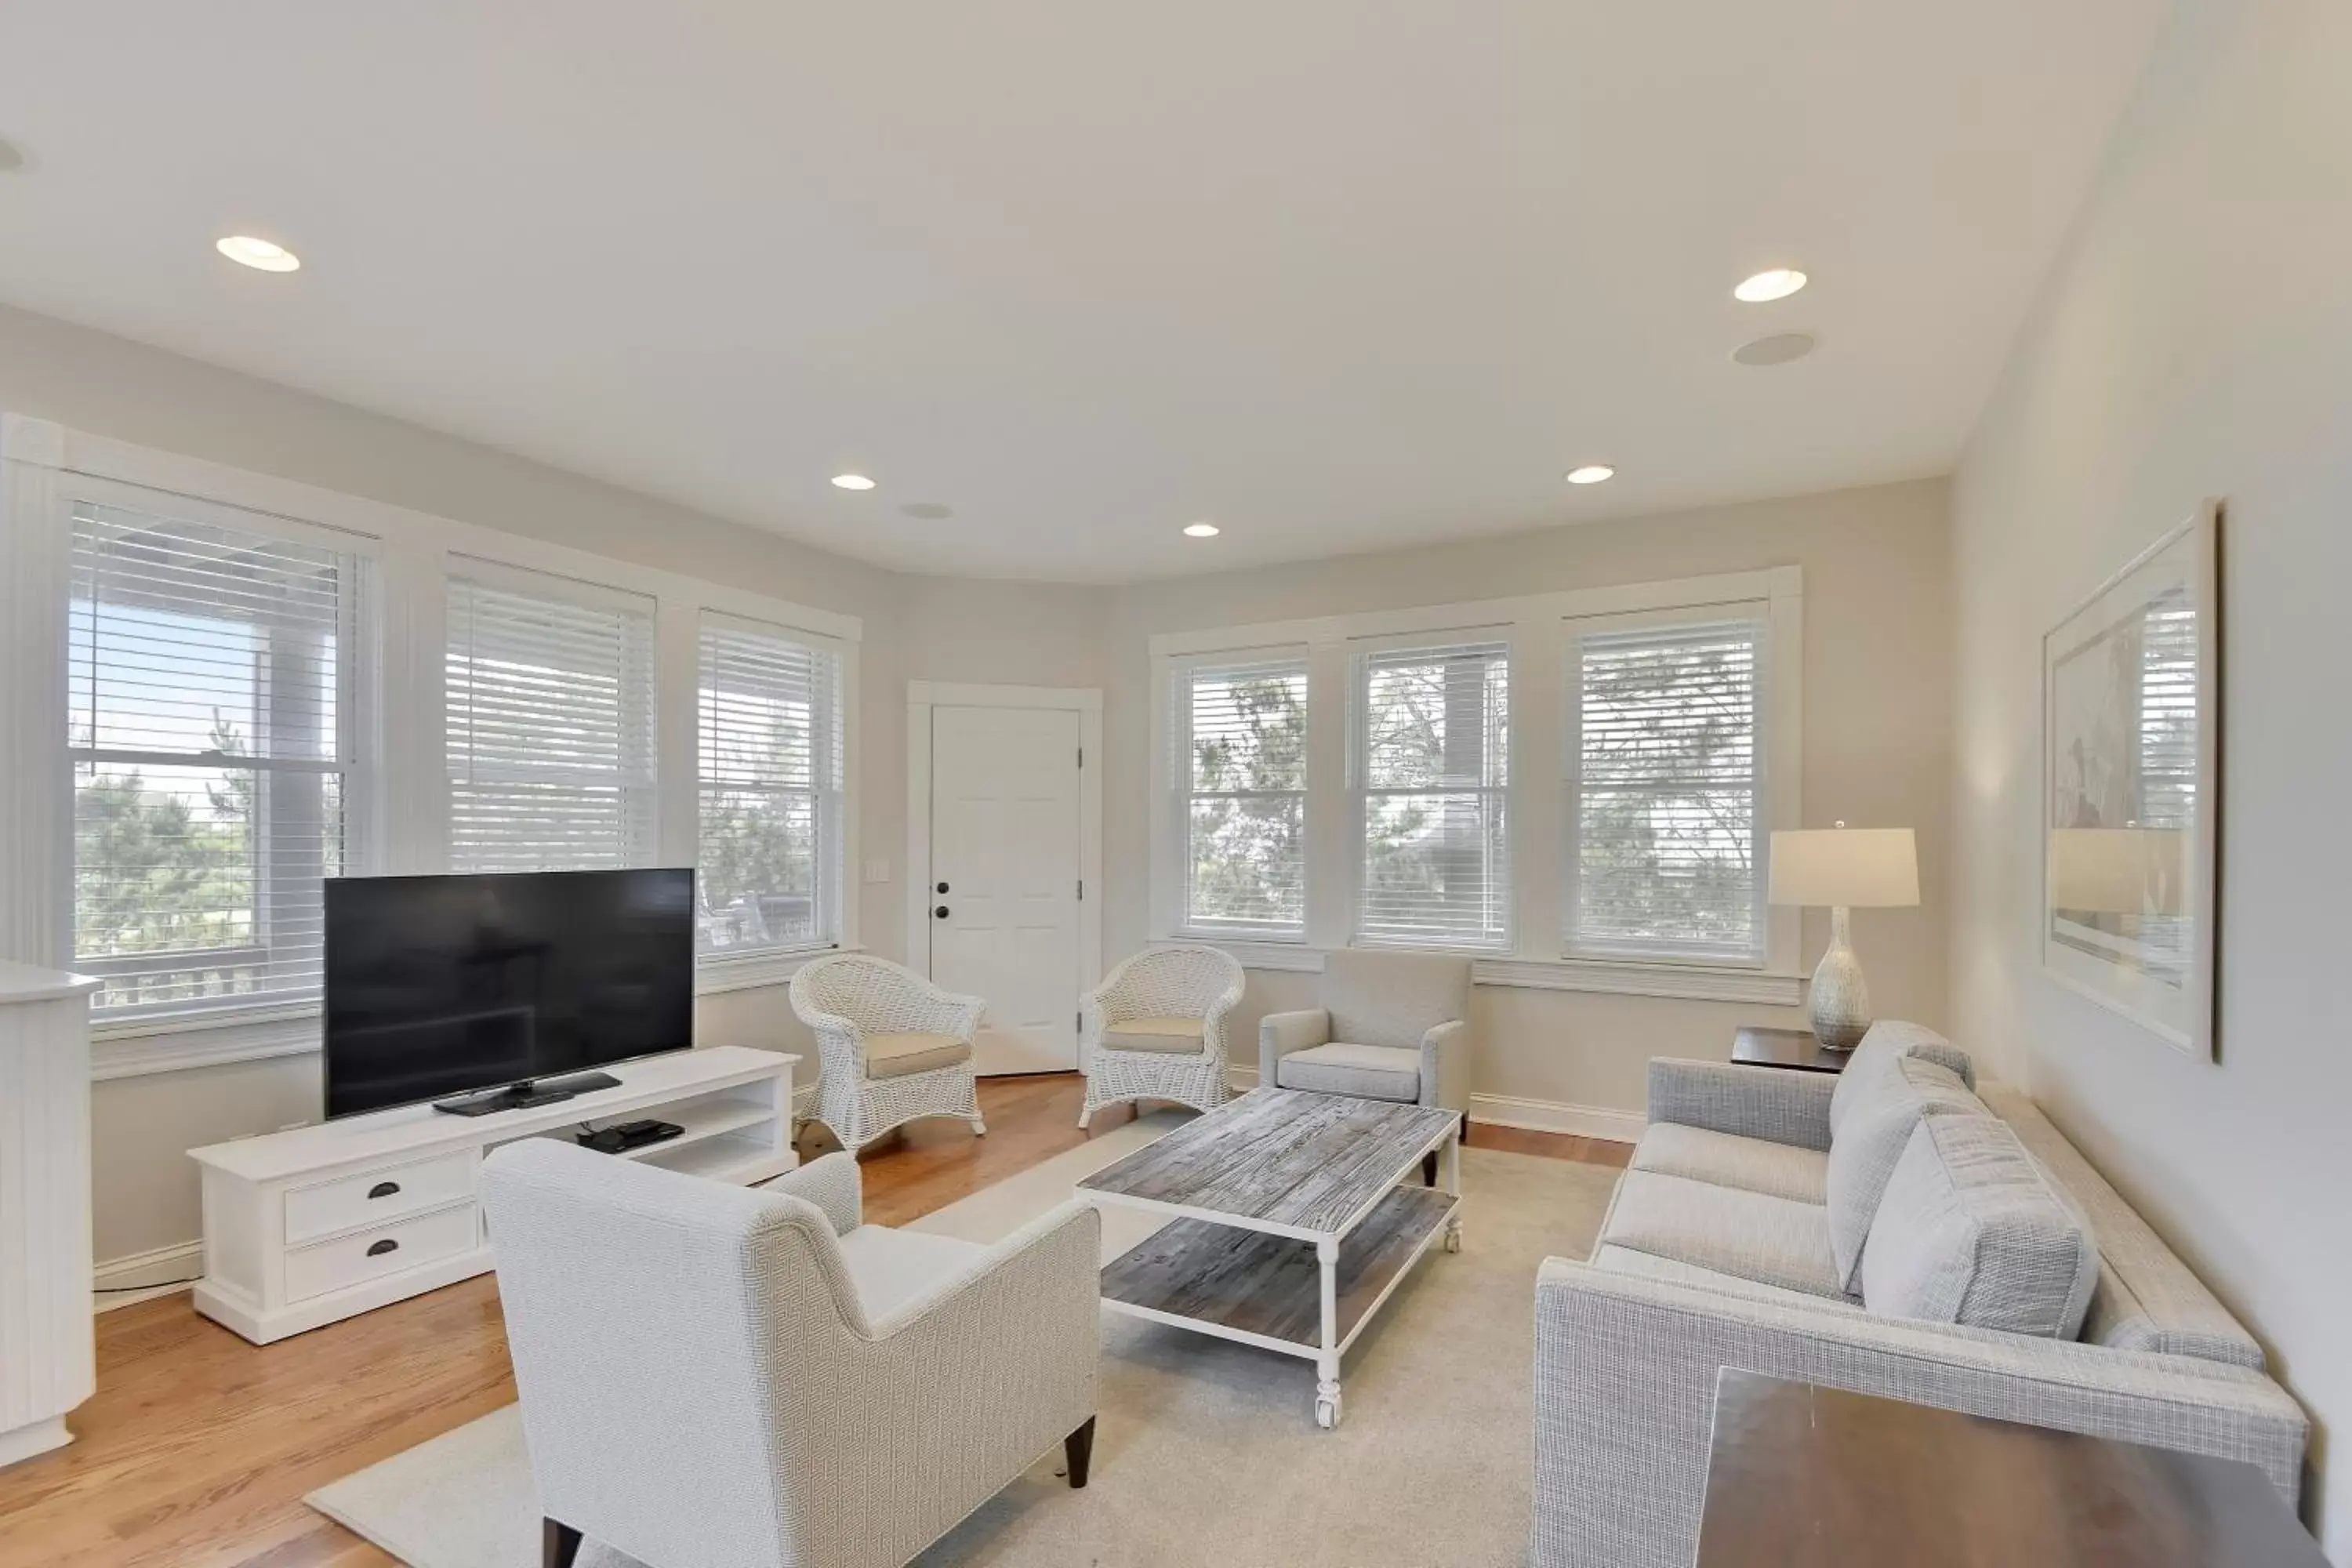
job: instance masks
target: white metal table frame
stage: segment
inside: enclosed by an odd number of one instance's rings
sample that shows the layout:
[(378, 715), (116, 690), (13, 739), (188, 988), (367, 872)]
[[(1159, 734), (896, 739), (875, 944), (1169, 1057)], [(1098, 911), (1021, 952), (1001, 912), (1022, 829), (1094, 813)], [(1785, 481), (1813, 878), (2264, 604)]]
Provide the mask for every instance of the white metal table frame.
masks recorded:
[[(1407, 1155), (1395, 1174), (1335, 1229), (1321, 1230), (1257, 1219), (1218, 1209), (1088, 1189), (1081, 1183), (1080, 1191), (1094, 1203), (1118, 1205), (1236, 1229), (1311, 1242), (1316, 1247), (1319, 1277), (1319, 1337), (1313, 1346), (1105, 1297), (1105, 1306), (1130, 1316), (1316, 1362), (1318, 1375), (1315, 1415), (1318, 1427), (1335, 1429), (1342, 1416), (1341, 1363), (1347, 1351), (1441, 1235), (1446, 1253), (1458, 1253), (1461, 1246), (1461, 1117), (1455, 1112), (1445, 1128)], [(1440, 1153), (1437, 1189), (1452, 1199), (1442, 1224), (1430, 1226), (1343, 1337), (1338, 1333), (1338, 1274), (1341, 1247), (1348, 1238), (1400, 1185), (1417, 1175), (1426, 1156)]]

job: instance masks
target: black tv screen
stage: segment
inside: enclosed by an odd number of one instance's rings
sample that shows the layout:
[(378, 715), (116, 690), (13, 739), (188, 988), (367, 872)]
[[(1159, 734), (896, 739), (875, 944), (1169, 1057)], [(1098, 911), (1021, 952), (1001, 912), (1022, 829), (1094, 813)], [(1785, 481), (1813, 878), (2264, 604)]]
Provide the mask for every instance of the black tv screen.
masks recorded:
[(685, 868), (629, 870), (334, 879), (325, 884), (324, 1056), (327, 1116), (339, 1117), (571, 1072), (690, 1046), (694, 984), (694, 872)]

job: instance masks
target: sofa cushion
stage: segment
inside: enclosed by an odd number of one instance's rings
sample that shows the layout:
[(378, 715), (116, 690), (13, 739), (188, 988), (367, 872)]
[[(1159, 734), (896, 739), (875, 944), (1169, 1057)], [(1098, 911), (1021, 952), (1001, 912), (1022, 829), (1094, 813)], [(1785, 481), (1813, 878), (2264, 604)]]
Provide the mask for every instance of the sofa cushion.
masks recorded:
[(1592, 1268), (1714, 1290), (1745, 1299), (1818, 1310), (1860, 1315), (1865, 1310), (1859, 1302), (1787, 1289), (1677, 1260), (1612, 1246), (1598, 1247), (1591, 1261)]
[(1859, 1290), (1859, 1273), (1867, 1237), (1886, 1185), (1917, 1123), (1925, 1117), (1958, 1113), (1989, 1118), (1990, 1112), (1952, 1072), (1925, 1058), (1884, 1055), (1862, 1069), (1866, 1075), (1842, 1126), (1833, 1132), (1827, 1161), (1826, 1200), (1829, 1207), (1831, 1242), (1843, 1288)]
[(2031, 1153), (2090, 1221), (2100, 1254), (2100, 1276), (2082, 1331), (2084, 1340), (2115, 1349), (2189, 1356), (2263, 1371), (2264, 1352), (2252, 1335), (2140, 1215), (2126, 1202), (2025, 1094), (2003, 1085), (1987, 1083), (1981, 1094), (1990, 1109), (2010, 1125)]
[(1276, 1069), (1277, 1086), (1281, 1088), (1411, 1103), (1420, 1099), (1420, 1054), (1418, 1049), (1335, 1042), (1280, 1056)]
[(870, 1322), (877, 1321), (898, 1310), (928, 1296), (987, 1251), (982, 1246), (953, 1238), (863, 1224), (838, 1237), (843, 1262)]
[(1899, 1020), (1883, 1020), (1873, 1024), (1849, 1058), (1832, 1092), (1829, 1116), (1832, 1137), (1856, 1101), (1866, 1098), (1893, 1061), (1910, 1057), (1933, 1062), (1958, 1076), (1964, 1087), (1974, 1089), (1975, 1075), (1971, 1058), (1937, 1033), (1920, 1025)]
[(1814, 1204), (1825, 1204), (1828, 1156), (1822, 1152), (1756, 1138), (1668, 1122), (1650, 1124), (1636, 1145), (1631, 1168)]
[(1186, 1055), (1196, 1054), (1203, 1050), (1204, 1021), (1199, 1017), (1157, 1016), (1123, 1019), (1107, 1027), (1100, 1041), (1104, 1048)]
[(1629, 1170), (1620, 1182), (1599, 1238), (1599, 1244), (1664, 1258), (1759, 1283), (1810, 1295), (1843, 1299), (1828, 1239), (1826, 1210), (1818, 1205), (1649, 1172)]
[(1429, 1030), (1447, 1022), (1468, 1019), (1472, 966), (1466, 958), (1424, 953), (1339, 949), (1326, 954), (1320, 987), (1321, 1001), (1329, 1016), (1331, 1039), (1417, 1050)]
[(971, 1058), (971, 1047), (953, 1036), (929, 1033), (898, 1033), (865, 1036), (864, 1042), (869, 1079), (893, 1078), (953, 1066)]
[(2042, 1337), (2074, 1339), (2080, 1330), (2098, 1274), (2098, 1254), (2089, 1223), (2003, 1121), (1995, 1117), (1939, 1115), (1916, 1121), (1878, 1209), (1862, 1260), (1862, 1296), (1872, 1312)]

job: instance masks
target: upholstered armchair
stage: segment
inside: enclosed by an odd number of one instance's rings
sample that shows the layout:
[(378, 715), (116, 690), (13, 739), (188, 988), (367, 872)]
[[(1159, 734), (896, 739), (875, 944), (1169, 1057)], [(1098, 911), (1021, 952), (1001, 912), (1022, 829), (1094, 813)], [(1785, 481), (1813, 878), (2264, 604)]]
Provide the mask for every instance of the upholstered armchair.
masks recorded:
[(977, 1104), (973, 1044), (986, 1004), (980, 998), (950, 994), (903, 965), (864, 954), (844, 954), (812, 962), (794, 973), (788, 989), (793, 1010), (815, 1036), (821, 1062), (814, 1114), (853, 1152), (906, 1122), (929, 1115), (967, 1119), (977, 1135), (987, 1131)]
[(585, 1536), (646, 1564), (747, 1568), (898, 1568), (1062, 1442), (1073, 1488), (1087, 1480), (1099, 1355), (1098, 1215), (1070, 1203), (990, 1247), (860, 1224), (860, 1174), (854, 1156), (834, 1153), (758, 1190), (739, 1188), (548, 1140), (528, 1138), (492, 1153), (480, 1179), (525, 1435), (543, 1513), (545, 1568), (569, 1568)]
[(1228, 1100), (1226, 1019), (1244, 994), (1244, 978), (1241, 964), (1219, 948), (1179, 943), (1157, 947), (1129, 958), (1082, 1000), (1079, 1058), (1087, 1089), (1077, 1125), (1085, 1129), (1097, 1109), (1149, 1097), (1171, 1100), (1201, 1110), (1212, 1109)]
[(1348, 949), (1328, 952), (1321, 977), (1319, 1008), (1269, 1015), (1260, 1024), (1260, 1084), (1444, 1108), (1466, 1115), (1471, 1046), (1469, 1028), (1470, 962), (1457, 957)]

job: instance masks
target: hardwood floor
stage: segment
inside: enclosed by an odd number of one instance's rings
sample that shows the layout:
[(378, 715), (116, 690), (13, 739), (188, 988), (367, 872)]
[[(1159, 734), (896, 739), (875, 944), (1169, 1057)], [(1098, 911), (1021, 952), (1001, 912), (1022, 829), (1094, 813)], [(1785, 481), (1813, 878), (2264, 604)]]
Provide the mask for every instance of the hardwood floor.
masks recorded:
[[(99, 1564), (168, 1568), (382, 1568), (394, 1561), (302, 1505), (302, 1494), (501, 1406), (514, 1398), (494, 1279), (487, 1276), (266, 1347), (256, 1347), (194, 1314), (184, 1292), (121, 1309), (98, 1319), (98, 1394), (69, 1418), (79, 1440), (62, 1450), (0, 1472), (0, 1568)], [(1082, 1081), (1066, 1074), (982, 1081), (980, 1100), (991, 1131), (981, 1139), (955, 1121), (923, 1122), (869, 1152), (863, 1162), (866, 1218), (900, 1225), (1121, 1124), (1128, 1111), (1097, 1112), (1090, 1134), (1076, 1129)], [(1469, 1144), (1622, 1166), (1631, 1152), (1625, 1144), (1476, 1125)]]

